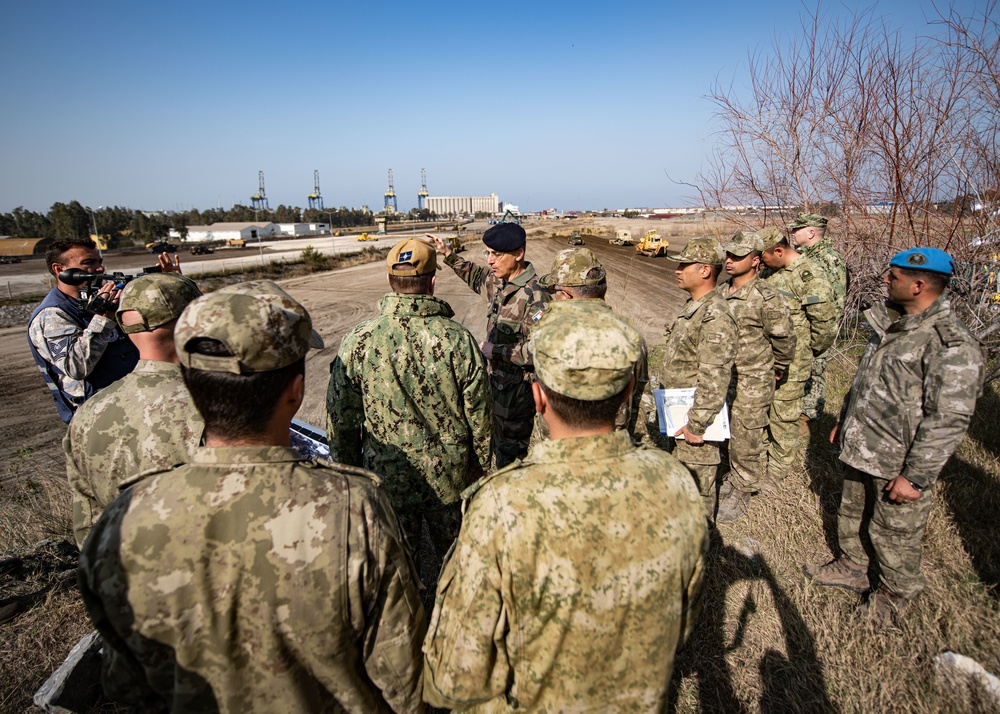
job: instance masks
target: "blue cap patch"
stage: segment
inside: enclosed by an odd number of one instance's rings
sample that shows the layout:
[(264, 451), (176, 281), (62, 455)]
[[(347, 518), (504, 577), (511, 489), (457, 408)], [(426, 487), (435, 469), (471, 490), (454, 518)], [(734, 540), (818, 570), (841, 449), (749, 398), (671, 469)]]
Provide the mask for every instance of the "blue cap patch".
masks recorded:
[(951, 276), (954, 272), (954, 262), (951, 256), (946, 252), (936, 248), (918, 247), (897, 253), (890, 261), (890, 266), (915, 270), (922, 270)]
[(403, 263), (410, 262), (413, 254), (412, 250), (404, 251), (399, 254), (398, 262)]

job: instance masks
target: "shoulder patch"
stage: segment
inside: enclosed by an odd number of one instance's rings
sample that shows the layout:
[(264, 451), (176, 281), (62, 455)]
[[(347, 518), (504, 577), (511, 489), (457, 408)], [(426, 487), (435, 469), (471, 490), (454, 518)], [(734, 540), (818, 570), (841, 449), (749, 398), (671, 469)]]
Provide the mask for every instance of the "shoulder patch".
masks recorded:
[(979, 343), (977, 339), (974, 335), (949, 321), (942, 321), (935, 323), (935, 330), (944, 346), (954, 347), (967, 342)]
[(812, 280), (814, 276), (810, 270), (801, 270), (801, 278), (803, 282), (807, 282)]
[(540, 320), (544, 313), (544, 309), (539, 309), (536, 313), (532, 315), (530, 319), (531, 319), (532, 323), (536, 323)]

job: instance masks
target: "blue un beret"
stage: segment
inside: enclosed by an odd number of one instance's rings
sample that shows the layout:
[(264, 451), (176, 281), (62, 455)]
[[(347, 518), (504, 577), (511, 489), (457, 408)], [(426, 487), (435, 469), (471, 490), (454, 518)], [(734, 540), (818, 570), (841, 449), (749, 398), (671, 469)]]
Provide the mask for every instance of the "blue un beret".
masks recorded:
[(954, 273), (954, 262), (951, 256), (946, 252), (936, 248), (918, 247), (897, 253), (890, 261), (890, 266), (914, 270), (920, 270), (938, 273), (950, 276)]
[(502, 223), (489, 228), (483, 235), (483, 241), (488, 248), (498, 252), (513, 252), (525, 246), (526, 242), (526, 232), (521, 226), (514, 223)]

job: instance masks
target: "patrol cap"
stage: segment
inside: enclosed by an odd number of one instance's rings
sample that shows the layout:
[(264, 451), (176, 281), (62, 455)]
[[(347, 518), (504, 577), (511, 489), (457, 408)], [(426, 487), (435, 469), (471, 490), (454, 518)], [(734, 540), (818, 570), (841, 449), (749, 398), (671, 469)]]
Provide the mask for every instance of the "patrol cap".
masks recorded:
[[(398, 243), (389, 251), (386, 261), (389, 275), (398, 276), (421, 276), (435, 273), (437, 269), (436, 254), (435, 248), (426, 241), (415, 238), (408, 238)], [(413, 267), (393, 267), (407, 262)]]
[[(124, 332), (130, 334), (142, 332), (148, 332), (171, 322), (179, 317), (187, 305), (202, 295), (201, 291), (193, 281), (177, 273), (152, 273), (132, 279), (123, 287), (116, 316), (118, 322)], [(140, 316), (142, 321), (127, 325), (122, 323), (122, 314), (132, 310)]]
[(496, 252), (513, 252), (525, 246), (526, 242), (526, 232), (520, 225), (513, 223), (501, 223), (488, 229), (483, 235), (483, 241), (487, 247)]
[(533, 330), (529, 348), (533, 356), (536, 375), (546, 388), (564, 396), (585, 401), (595, 401), (609, 398), (620, 393), (627, 386), (640, 353), (641, 337), (631, 325), (618, 316), (602, 301), (563, 301), (550, 303), (544, 316)]
[(762, 241), (763, 250), (769, 250), (784, 240), (786, 240), (785, 236), (776, 228), (772, 227), (769, 227), (757, 232)]
[(585, 248), (571, 248), (562, 250), (558, 253), (552, 264), (550, 273), (539, 278), (538, 283), (541, 287), (548, 289), (558, 285), (567, 287), (588, 286), (596, 285), (606, 282), (606, 272), (594, 253), (590, 250)]
[(751, 232), (736, 232), (723, 249), (725, 252), (742, 258), (748, 255), (752, 252), (763, 252), (764, 248), (762, 239), (757, 233)]
[[(185, 309), (175, 328), (175, 343), (180, 362), (185, 367), (207, 371), (238, 374), (273, 371), (294, 363), (305, 355), (310, 347), (322, 347), (322, 340), (312, 328), (311, 318), (305, 308), (272, 281), (252, 281), (226, 287), (196, 300)], [(225, 346), (232, 356), (203, 355), (187, 351), (188, 344), (199, 337), (217, 340)]]
[(790, 234), (800, 229), (808, 227), (821, 228), (826, 228), (829, 220), (825, 217), (817, 214), (809, 213), (799, 213), (795, 220), (786, 225), (787, 232)]
[(682, 264), (701, 263), (711, 265), (721, 265), (725, 259), (725, 255), (718, 241), (711, 237), (701, 237), (690, 239), (681, 253), (668, 256), (670, 260)]
[(890, 261), (890, 266), (907, 269), (933, 272), (951, 276), (954, 271), (954, 261), (948, 253), (939, 249), (926, 247), (918, 247), (897, 253)]

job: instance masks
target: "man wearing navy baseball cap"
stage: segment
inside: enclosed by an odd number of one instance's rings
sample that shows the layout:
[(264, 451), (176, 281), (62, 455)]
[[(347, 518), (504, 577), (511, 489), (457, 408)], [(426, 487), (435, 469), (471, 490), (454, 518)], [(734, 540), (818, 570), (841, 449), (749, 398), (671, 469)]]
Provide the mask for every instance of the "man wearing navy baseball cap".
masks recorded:
[[(838, 519), (839, 558), (825, 565), (806, 565), (804, 570), (816, 583), (868, 594), (866, 609), (874, 618), (886, 623), (901, 619), (909, 602), (922, 591), (926, 582), (920, 572), (922, 535), (933, 503), (936, 479), (966, 432), (984, 381), (984, 358), (980, 344), (954, 312), (946, 291), (955, 266), (952, 257), (940, 249), (919, 247), (899, 252), (892, 258), (884, 280), (887, 287), (887, 301), (864, 312), (873, 331), (830, 441), (841, 446), (840, 459), (847, 467)], [(877, 581), (869, 582), (869, 565), (876, 565)], [(869, 534), (871, 553), (863, 546), (863, 533)]]

